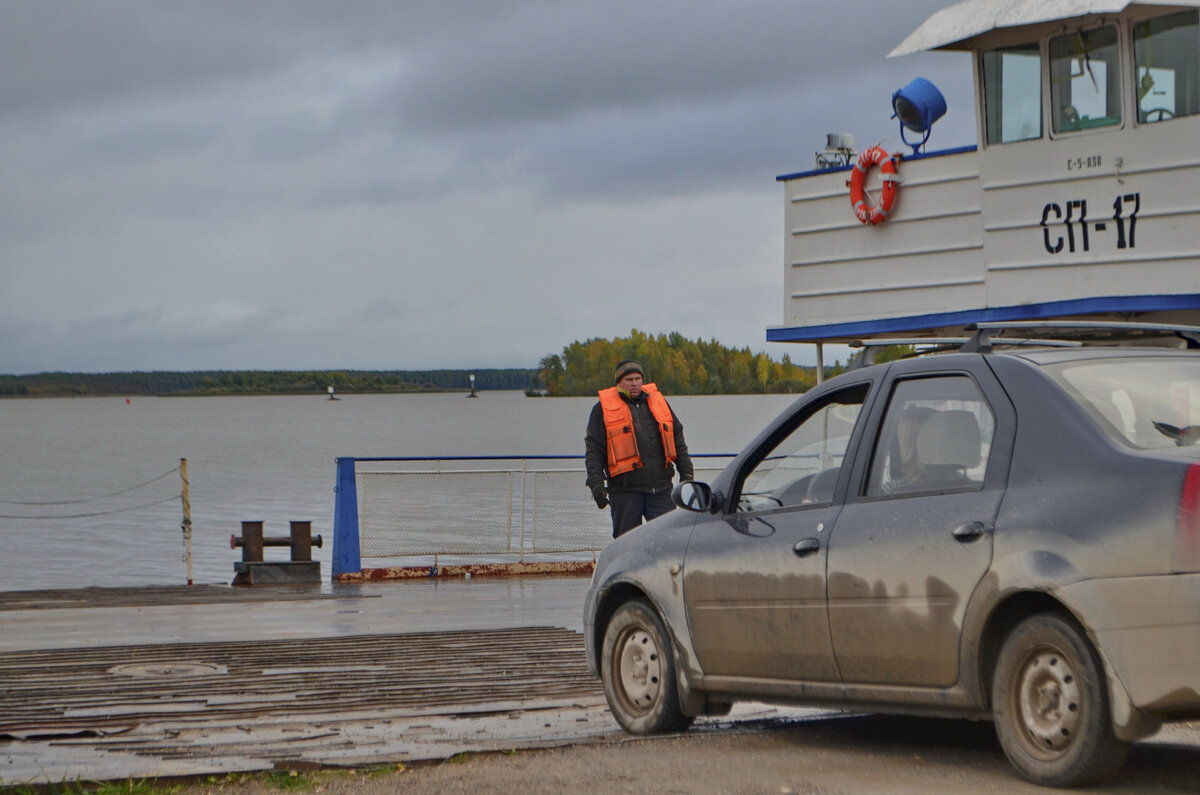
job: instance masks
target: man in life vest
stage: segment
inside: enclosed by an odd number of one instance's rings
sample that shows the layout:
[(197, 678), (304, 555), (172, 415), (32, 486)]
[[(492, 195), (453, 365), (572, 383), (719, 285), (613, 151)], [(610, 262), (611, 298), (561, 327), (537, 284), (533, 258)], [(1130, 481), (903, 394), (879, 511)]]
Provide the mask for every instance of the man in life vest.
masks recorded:
[(641, 524), (643, 518), (652, 519), (674, 509), (670, 494), (676, 467), (682, 480), (692, 480), (693, 469), (679, 420), (654, 384), (643, 384), (643, 369), (636, 361), (624, 360), (617, 365), (614, 374), (615, 386), (599, 391), (599, 401), (592, 409), (586, 433), (586, 453), (587, 485), (600, 509), (610, 505), (614, 538)]

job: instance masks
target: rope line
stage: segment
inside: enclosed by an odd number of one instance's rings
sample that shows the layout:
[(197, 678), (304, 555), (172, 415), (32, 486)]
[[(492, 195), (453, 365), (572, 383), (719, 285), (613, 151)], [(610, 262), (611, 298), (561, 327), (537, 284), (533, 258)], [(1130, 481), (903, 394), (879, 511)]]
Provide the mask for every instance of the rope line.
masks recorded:
[(68, 515), (23, 516), (9, 515), (0, 515), (0, 519), (13, 520), (73, 519), (77, 519), (111, 515), (139, 510), (179, 500), (182, 496), (182, 492), (157, 501), (136, 506), (105, 511)]
[[(54, 501), (17, 501), (0, 499), (0, 503), (11, 505), (26, 506), (56, 506), (80, 504), (119, 496), (154, 483), (179, 472), (181, 467), (175, 468), (147, 481), (110, 494), (78, 500)], [(0, 517), (1, 518), (40, 518), (38, 517)], [(60, 517), (64, 518), (75, 518), (73, 517)]]

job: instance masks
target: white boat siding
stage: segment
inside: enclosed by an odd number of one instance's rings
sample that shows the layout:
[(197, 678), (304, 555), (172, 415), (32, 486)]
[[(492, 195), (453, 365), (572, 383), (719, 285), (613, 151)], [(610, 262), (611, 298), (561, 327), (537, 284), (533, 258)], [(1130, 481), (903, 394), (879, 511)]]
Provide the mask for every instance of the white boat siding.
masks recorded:
[[(901, 181), (896, 202), (887, 220), (873, 227), (857, 221), (847, 189), (850, 167), (784, 175), (785, 215), (783, 322), (766, 330), (769, 341), (843, 342), (892, 334), (957, 335), (972, 322), (1058, 318), (1121, 319), (1200, 324), (1200, 114), (1139, 124), (1134, 92), (1122, 81), (1120, 123), (1010, 143), (964, 147), (901, 158), (898, 168)], [(1043, 42), (1062, 27), (1036, 26), (1022, 34)], [(1121, 47), (1125, 65), (1131, 63), (1130, 38), (1123, 32)], [(871, 169), (866, 185), (878, 187), (878, 169)], [(1045, 130), (1050, 128), (1049, 108), (1043, 108)]]

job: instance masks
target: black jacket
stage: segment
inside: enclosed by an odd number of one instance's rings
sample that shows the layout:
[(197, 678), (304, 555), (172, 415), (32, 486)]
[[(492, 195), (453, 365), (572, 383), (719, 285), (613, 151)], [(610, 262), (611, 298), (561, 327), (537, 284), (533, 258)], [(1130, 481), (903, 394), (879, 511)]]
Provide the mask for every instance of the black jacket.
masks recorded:
[(677, 467), (682, 479), (692, 479), (693, 467), (684, 438), (682, 425), (672, 409), (676, 458), (674, 466), (667, 466), (658, 424), (648, 406), (644, 391), (636, 400), (622, 391), (621, 396), (630, 406), (635, 436), (643, 466), (614, 478), (607, 478), (607, 439), (601, 404), (597, 401), (590, 414), (585, 441), (586, 451), (587, 487), (607, 483), (609, 491), (630, 491), (659, 492), (670, 488)]

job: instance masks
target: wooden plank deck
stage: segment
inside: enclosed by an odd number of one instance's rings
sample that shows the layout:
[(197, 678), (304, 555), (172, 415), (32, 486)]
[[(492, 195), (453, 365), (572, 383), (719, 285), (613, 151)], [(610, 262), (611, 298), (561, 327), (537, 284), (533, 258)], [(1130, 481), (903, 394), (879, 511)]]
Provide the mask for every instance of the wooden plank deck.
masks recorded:
[(314, 765), (356, 765), (447, 757), (464, 750), (492, 750), (560, 744), (618, 731), (605, 706), (601, 684), (587, 673), (580, 634), (558, 626), (360, 636), (261, 642), (187, 643), (11, 652), (0, 655), (0, 784), (57, 782), (78, 777), (89, 779), (201, 774)]

